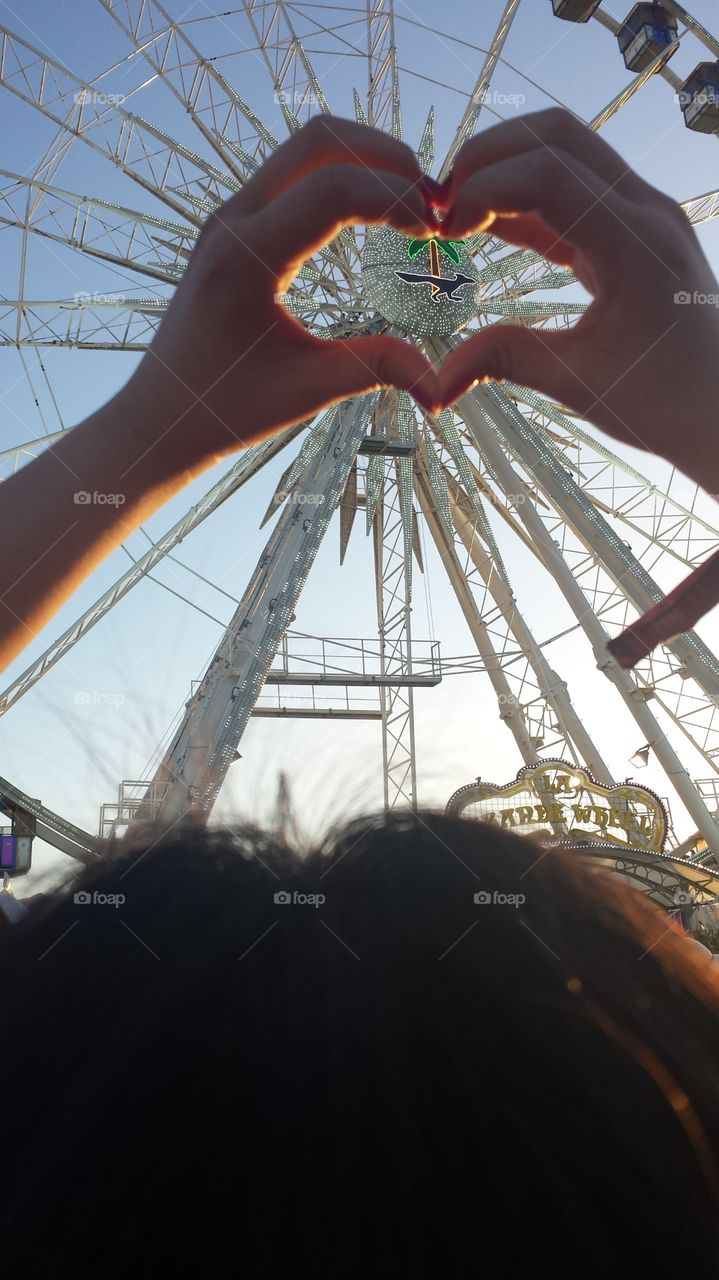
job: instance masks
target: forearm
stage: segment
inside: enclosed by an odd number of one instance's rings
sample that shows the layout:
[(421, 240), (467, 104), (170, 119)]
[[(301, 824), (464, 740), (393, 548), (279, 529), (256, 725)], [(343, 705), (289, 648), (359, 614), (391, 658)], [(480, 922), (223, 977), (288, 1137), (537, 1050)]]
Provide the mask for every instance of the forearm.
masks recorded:
[(156, 443), (136, 425), (127, 388), (2, 485), (0, 508), (0, 637), (0, 670), (8, 665), (93, 570), (128, 535), (170, 497), (211, 464), (214, 458)]

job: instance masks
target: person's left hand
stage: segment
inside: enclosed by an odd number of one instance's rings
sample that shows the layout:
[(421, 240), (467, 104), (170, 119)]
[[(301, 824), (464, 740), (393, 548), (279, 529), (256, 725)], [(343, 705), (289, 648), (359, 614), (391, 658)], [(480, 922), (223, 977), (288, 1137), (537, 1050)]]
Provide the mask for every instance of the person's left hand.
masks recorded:
[(442, 233), (455, 239), (483, 229), (512, 244), (533, 249), (553, 263), (571, 268), (594, 299), (577, 324), (563, 332), (505, 323), (488, 326), (463, 341), (439, 370), (440, 402), (448, 406), (480, 380), (505, 380), (528, 386), (552, 398), (626, 444), (659, 453), (714, 494), (719, 487), (719, 469), (713, 435), (719, 397), (719, 287), (690, 222), (675, 201), (639, 177), (607, 143), (566, 111), (552, 109), (501, 123), (469, 139), (458, 154), (438, 203), (446, 212)]
[(415, 345), (387, 335), (329, 341), (314, 336), (275, 299), (287, 287), (304, 261), (336, 236), (343, 225), (388, 223), (409, 236), (427, 236), (438, 227), (426, 198), (427, 187), (412, 149), (380, 131), (346, 120), (319, 115), (274, 152), (245, 187), (209, 218), (167, 314), (126, 391), (139, 434), (162, 453), (194, 458), (229, 453), (341, 400), (388, 385), (408, 390), (426, 409), (437, 404), (437, 377), (430, 363)]

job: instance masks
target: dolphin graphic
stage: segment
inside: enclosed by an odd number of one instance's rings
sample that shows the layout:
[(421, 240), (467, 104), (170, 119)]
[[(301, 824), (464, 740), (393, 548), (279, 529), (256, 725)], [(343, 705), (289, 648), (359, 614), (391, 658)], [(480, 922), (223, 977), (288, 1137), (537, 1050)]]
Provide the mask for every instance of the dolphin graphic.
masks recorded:
[(456, 296), (456, 290), (467, 283), (476, 284), (475, 280), (461, 273), (455, 273), (454, 277), (447, 278), (430, 274), (426, 274), (398, 271), (394, 271), (397, 277), (409, 283), (430, 283), (432, 300), (439, 301), (440, 296), (445, 296), (452, 301), (458, 301), (462, 299)]

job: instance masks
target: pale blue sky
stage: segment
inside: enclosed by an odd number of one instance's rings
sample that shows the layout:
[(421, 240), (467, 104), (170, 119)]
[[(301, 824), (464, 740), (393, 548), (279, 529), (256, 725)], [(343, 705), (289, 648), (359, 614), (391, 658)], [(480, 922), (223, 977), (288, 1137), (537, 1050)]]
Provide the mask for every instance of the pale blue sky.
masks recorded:
[[(96, 831), (100, 803), (114, 800), (119, 779), (139, 777), (218, 641), (234, 607), (229, 598), (170, 563), (156, 574), (168, 586), (192, 597), (210, 619), (150, 581), (140, 586), (0, 722), (0, 774), (91, 831)], [(299, 818), (315, 829), (330, 815), (379, 804), (381, 797), (380, 735), (378, 725), (252, 721), (218, 806), (218, 814), (266, 818), (280, 768), (289, 772)], [(504, 5), (498, 0), (468, 6), (465, 0), (398, 2), (396, 12), (405, 138), (417, 145), (430, 105), (437, 111), (437, 172)], [(523, 0), (492, 87), (501, 94), (526, 96), (522, 110), (535, 110), (558, 100), (588, 120), (629, 81), (615, 40), (595, 22), (576, 27), (553, 18), (550, 0)], [(420, 800), (443, 805), (454, 789), (480, 774), (489, 781), (508, 782), (521, 763), (510, 735), (501, 727), (488, 681), (477, 676), (453, 676), (416, 698)], [(644, 177), (681, 200), (719, 186), (719, 140), (687, 131), (669, 85), (656, 78), (609, 124), (603, 134)], [(75, 0), (63, 5), (37, 0), (10, 5), (0, 1), (0, 21), (89, 81), (117, 63), (101, 84), (105, 92), (129, 93), (149, 75), (140, 57), (126, 61), (126, 40), (97, 0)], [(371, 547), (358, 517), (343, 571), (338, 566), (338, 529), (332, 525), (301, 602), (295, 627), (311, 634), (371, 637), (374, 633)], [(289, 452), (196, 532), (180, 550), (180, 559), (239, 599), (270, 531), (257, 528)], [(174, 17), (193, 23), (187, 29), (274, 132), (286, 135), (269, 79), (241, 16), (211, 17), (229, 5), (164, 1)], [(574, 637), (551, 648), (550, 658), (569, 682), (571, 695), (619, 780), (632, 771), (628, 759), (642, 739), (597, 673), (587, 645)], [(33, 238), (25, 295), (34, 299), (71, 298), (78, 290), (138, 297), (162, 293), (153, 282)], [(43, 351), (43, 365), (66, 427), (80, 420), (121, 386), (138, 359), (130, 354), (62, 351)], [(438, 638), (445, 657), (472, 653), (472, 643), (436, 557), (430, 555), (425, 581), (416, 572), (413, 628), (417, 639)], [(75, 143), (55, 177), (56, 186), (161, 213), (152, 197), (82, 144)], [(57, 128), (4, 90), (0, 90), (1, 167), (30, 175)], [(41, 433), (40, 417), (16, 351), (0, 352), (0, 429), (3, 448)], [(567, 611), (522, 550), (503, 544), (521, 605), (541, 641), (559, 630)], [(322, 53), (319, 36), (307, 40), (333, 111), (352, 115), (352, 86), (366, 92), (366, 68), (360, 57)], [(8, 682), (126, 569), (129, 559), (119, 550), (91, 578), (8, 673)], [(186, 115), (162, 85), (151, 82), (129, 99), (129, 108), (204, 152)], [(1, 229), (0, 294), (17, 297), (20, 236), (12, 230)], [(348, 42), (362, 47), (357, 5), (301, 7), (342, 28)], [(170, 526), (217, 477), (209, 472), (147, 526), (154, 537)], [(24, 353), (50, 431), (59, 425), (35, 352)], [(681, 76), (710, 55), (690, 38), (671, 64)], [(715, 271), (719, 269), (719, 219), (699, 232)], [(691, 11), (719, 36), (719, 17), (711, 0), (694, 0)], [(623, 451), (659, 484), (669, 469), (637, 451)], [(120, 705), (80, 705), (75, 698), (83, 691), (123, 697)], [(37, 872), (66, 865), (67, 859), (37, 847)], [(517, 110), (509, 103), (483, 112), (481, 128)], [(660, 773), (652, 766), (636, 778), (667, 794)], [(719, 633), (712, 617), (699, 630), (714, 646)], [(694, 777), (707, 773), (683, 746), (681, 751)], [(148, 547), (139, 533), (127, 543), (135, 557)], [(631, 5), (612, 2), (604, 10), (621, 19)], [(692, 494), (681, 478), (675, 482), (677, 496)], [(716, 522), (719, 512), (708, 500), (702, 506)]]

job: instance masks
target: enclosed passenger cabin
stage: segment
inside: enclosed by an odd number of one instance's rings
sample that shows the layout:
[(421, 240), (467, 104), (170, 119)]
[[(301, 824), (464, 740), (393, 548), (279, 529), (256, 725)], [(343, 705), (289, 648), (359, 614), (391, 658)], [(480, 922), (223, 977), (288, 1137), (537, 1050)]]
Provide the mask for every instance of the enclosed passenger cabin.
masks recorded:
[(598, 8), (602, 0), (552, 0), (554, 15), (565, 20), (573, 22), (586, 22)]
[(678, 19), (660, 4), (652, 3), (638, 3), (633, 8), (617, 33), (617, 40), (627, 68), (635, 72), (644, 71), (662, 52), (673, 51), (672, 46), (678, 46)]
[(719, 60), (715, 62), (703, 62), (696, 67), (682, 85), (677, 94), (687, 128), (705, 133), (719, 133)]

